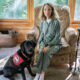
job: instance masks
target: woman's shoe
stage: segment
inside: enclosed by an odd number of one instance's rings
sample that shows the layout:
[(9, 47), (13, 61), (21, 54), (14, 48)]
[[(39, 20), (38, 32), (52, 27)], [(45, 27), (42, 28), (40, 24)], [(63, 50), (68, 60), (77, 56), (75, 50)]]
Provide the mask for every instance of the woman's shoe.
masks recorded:
[(44, 76), (45, 75), (41, 74), (39, 80), (44, 80)]
[(34, 79), (35, 80), (39, 80), (40, 74), (37, 73)]

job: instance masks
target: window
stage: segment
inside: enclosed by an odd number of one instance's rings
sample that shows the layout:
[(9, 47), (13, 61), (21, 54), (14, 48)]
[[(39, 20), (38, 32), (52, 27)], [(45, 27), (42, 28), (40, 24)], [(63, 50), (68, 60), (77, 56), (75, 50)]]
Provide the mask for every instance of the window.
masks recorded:
[(76, 0), (75, 5), (75, 11), (74, 20), (78, 20), (79, 22), (80, 18), (80, 0)]
[[(1, 0), (0, 3), (0, 19), (27, 19), (27, 0)], [(5, 15), (5, 16), (4, 17), (4, 15)]]
[(68, 0), (34, 0), (34, 7), (36, 7), (44, 4), (45, 3), (51, 3), (55, 5), (68, 5)]
[(8, 22), (6, 21), (11, 22), (23, 22), (21, 23), (29, 22), (27, 23), (33, 22), (34, 18), (34, 9), (33, 11), (34, 7), (34, 0), (0, 0), (0, 22)]
[(71, 14), (70, 18), (71, 20), (71, 24), (78, 24), (76, 25), (80, 24), (80, 7), (79, 3), (80, 5), (80, 0), (71, 0), (73, 1), (69, 0), (70, 13)]
[(70, 13), (70, 27), (72, 27), (76, 29), (77, 31), (77, 27), (80, 27), (80, 14), (79, 16), (80, 12), (80, 7), (79, 3), (80, 5), (80, 0), (67, 0), (69, 1)]

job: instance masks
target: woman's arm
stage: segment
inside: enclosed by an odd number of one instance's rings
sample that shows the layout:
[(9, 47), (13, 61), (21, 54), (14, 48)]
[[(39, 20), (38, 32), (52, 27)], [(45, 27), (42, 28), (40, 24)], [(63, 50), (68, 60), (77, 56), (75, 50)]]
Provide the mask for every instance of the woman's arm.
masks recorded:
[(57, 22), (55, 34), (55, 37), (47, 44), (50, 46), (56, 45), (60, 45), (61, 43), (60, 44), (61, 40), (60, 27), (60, 22)]
[(43, 23), (43, 21), (41, 21), (40, 26), (40, 36), (38, 40), (37, 44), (40, 44), (41, 40), (42, 40), (44, 35), (42, 31)]
[[(49, 30), (48, 30), (48, 34), (46, 34), (46, 36), (44, 37), (44, 43), (45, 43), (45, 45), (49, 45), (54, 43), (51, 43), (52, 41), (55, 37), (59, 36), (60, 33), (59, 32), (60, 32), (60, 24), (59, 24), (59, 20), (54, 20), (53, 24), (52, 24), (52, 26), (50, 26)], [(57, 33), (58, 32), (58, 33)], [(59, 34), (58, 33), (59, 33)]]

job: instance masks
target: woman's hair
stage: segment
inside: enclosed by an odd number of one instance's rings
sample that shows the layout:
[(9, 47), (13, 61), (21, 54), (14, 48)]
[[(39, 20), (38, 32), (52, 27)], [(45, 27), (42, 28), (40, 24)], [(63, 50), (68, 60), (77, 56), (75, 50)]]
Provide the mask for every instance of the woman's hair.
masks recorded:
[(50, 6), (52, 10), (51, 17), (53, 19), (59, 19), (59, 17), (55, 9), (52, 5), (53, 4), (47, 3), (45, 3), (41, 9), (39, 16), (39, 17), (41, 20), (45, 20), (46, 18), (46, 16), (44, 14), (44, 6), (46, 5)]

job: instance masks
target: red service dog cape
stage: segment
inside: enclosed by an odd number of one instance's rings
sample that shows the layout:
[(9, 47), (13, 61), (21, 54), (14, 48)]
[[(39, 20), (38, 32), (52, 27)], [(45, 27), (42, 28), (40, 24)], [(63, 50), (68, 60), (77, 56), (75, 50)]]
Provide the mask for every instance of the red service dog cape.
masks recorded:
[(17, 52), (13, 55), (13, 61), (14, 65), (18, 65), (17, 66), (21, 64), (23, 61), (23, 59), (19, 56)]

